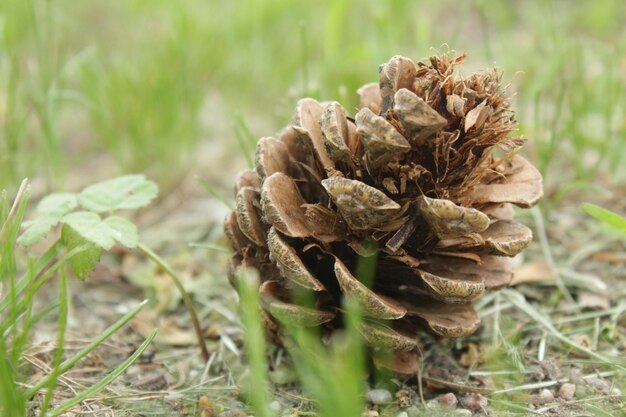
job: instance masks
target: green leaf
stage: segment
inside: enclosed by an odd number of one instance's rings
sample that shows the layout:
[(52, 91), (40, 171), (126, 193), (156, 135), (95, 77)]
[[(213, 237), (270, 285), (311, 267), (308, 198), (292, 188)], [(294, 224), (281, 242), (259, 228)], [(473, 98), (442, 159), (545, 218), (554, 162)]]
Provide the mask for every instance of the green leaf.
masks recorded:
[(114, 216), (109, 217), (103, 221), (98, 214), (90, 212), (82, 211), (68, 214), (61, 220), (84, 238), (103, 249), (108, 250), (112, 248), (116, 241), (125, 246), (131, 248), (136, 247), (138, 242), (138, 234), (136, 226), (131, 222), (120, 217)]
[(18, 238), (18, 243), (26, 246), (34, 244), (47, 235), (53, 227), (59, 223), (63, 216), (75, 209), (78, 204), (76, 195), (71, 193), (54, 193), (43, 198), (39, 203), (36, 210), (37, 216), (32, 220), (25, 223), (26, 229), (22, 235)]
[(100, 259), (101, 249), (89, 241), (84, 238), (69, 226), (64, 224), (61, 231), (61, 241), (66, 248), (70, 251), (81, 246), (85, 246), (88, 248), (83, 251), (70, 258), (69, 262), (74, 273), (80, 280), (85, 280), (95, 268)]
[(588, 203), (584, 203), (582, 207), (585, 212), (589, 215), (606, 224), (610, 226), (614, 229), (623, 233), (626, 233), (626, 218), (623, 217), (609, 210), (603, 208), (594, 204)]
[(121, 244), (129, 248), (135, 248), (138, 244), (138, 231), (136, 225), (130, 221), (121, 217), (115, 216), (107, 217), (103, 222), (103, 224), (116, 233), (113, 237)]
[(78, 196), (78, 201), (83, 208), (97, 213), (108, 212), (123, 209), (136, 209), (147, 205), (151, 200), (155, 198), (158, 192), (158, 187), (154, 182), (147, 180), (144, 175), (128, 175), (100, 182), (85, 188)]
[(56, 214), (60, 213), (65, 214), (76, 208), (78, 204), (76, 194), (72, 193), (53, 193), (43, 198), (38, 204), (36, 209), (38, 214)]

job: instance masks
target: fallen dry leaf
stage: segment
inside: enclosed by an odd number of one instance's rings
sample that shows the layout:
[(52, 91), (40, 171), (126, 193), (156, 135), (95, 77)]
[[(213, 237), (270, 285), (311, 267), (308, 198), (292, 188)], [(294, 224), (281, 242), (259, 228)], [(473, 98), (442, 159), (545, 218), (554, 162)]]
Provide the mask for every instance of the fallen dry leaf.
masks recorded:
[(532, 262), (526, 263), (515, 269), (511, 285), (517, 285), (525, 283), (549, 281), (556, 279), (554, 273), (550, 268), (545, 261), (534, 261)]
[(583, 290), (578, 295), (578, 303), (579, 307), (584, 308), (594, 309), (601, 310), (606, 310), (610, 308), (610, 302), (607, 292), (602, 293)]
[(134, 330), (143, 337), (147, 337), (154, 328), (158, 327), (159, 331), (156, 337), (156, 341), (171, 346), (188, 346), (197, 344), (197, 340), (192, 328), (182, 328), (177, 325), (173, 319), (163, 319), (156, 311), (144, 309), (131, 321), (131, 325)]
[(591, 255), (591, 258), (596, 261), (617, 264), (626, 264), (626, 253), (602, 252), (596, 252)]

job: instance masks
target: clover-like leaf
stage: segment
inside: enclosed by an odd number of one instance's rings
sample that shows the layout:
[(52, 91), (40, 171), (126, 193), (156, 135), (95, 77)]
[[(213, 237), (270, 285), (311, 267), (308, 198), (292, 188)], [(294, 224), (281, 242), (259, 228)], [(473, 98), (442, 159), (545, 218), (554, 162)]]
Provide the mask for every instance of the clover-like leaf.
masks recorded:
[(78, 196), (78, 201), (83, 208), (97, 213), (108, 212), (123, 209), (136, 209), (147, 205), (151, 200), (155, 198), (158, 192), (158, 188), (155, 183), (146, 179), (144, 175), (128, 175), (100, 182), (85, 188)]
[(58, 224), (65, 215), (77, 207), (78, 204), (76, 195), (71, 193), (55, 193), (47, 196), (40, 201), (36, 210), (36, 217), (29, 222), (25, 223), (26, 229), (22, 235), (18, 238), (18, 243), (26, 246), (34, 244), (44, 237), (50, 232), (51, 228)]
[(110, 216), (103, 221), (97, 213), (82, 211), (68, 214), (62, 220), (63, 223), (69, 226), (81, 236), (91, 242), (103, 249), (108, 250), (112, 248), (116, 241), (121, 244), (132, 249), (138, 245), (138, 235), (136, 226), (131, 222), (123, 218), (116, 216)]
[(131, 248), (137, 247), (138, 243), (138, 231), (136, 225), (130, 221), (124, 218), (116, 216), (107, 217), (102, 223), (113, 232), (114, 239), (124, 246)]
[(73, 272), (80, 280), (85, 280), (88, 276), (95, 268), (97, 263), (100, 259), (101, 249), (93, 243), (84, 238), (71, 227), (66, 224), (61, 228), (61, 241), (68, 250), (68, 252), (84, 245), (84, 250), (78, 253), (69, 259), (69, 262)]

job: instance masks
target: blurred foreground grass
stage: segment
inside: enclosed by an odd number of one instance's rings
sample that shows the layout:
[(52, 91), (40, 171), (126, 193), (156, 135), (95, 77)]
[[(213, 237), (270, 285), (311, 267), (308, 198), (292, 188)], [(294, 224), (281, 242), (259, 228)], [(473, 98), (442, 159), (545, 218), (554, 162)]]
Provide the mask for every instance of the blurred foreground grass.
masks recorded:
[[(397, 53), (419, 59), (449, 48), (469, 55), (467, 71), (496, 65), (504, 70), (504, 80), (513, 80), (521, 132), (533, 140), (528, 149), (551, 180), (551, 165), (561, 174), (560, 163), (549, 164), (553, 157), (571, 162), (572, 172), (557, 179), (593, 181), (597, 173), (623, 179), (626, 163), (624, 104), (626, 83), (626, 7), (620, 0), (592, 1), (388, 1), (345, 1), (293, 2), (282, 0), (224, 2), (193, 0), (183, 2), (132, 0), (122, 2), (63, 0), (5, 0), (0, 7), (0, 187), (14, 188), (24, 176), (46, 179), (47, 188), (63, 185), (64, 180), (87, 170), (92, 176), (105, 177), (125, 172), (144, 172), (170, 186), (194, 163), (214, 178), (219, 171), (211, 172), (212, 156), (241, 161), (233, 128), (238, 119), (249, 126), (255, 137), (271, 134), (286, 122), (298, 97), (307, 95), (324, 100), (339, 99), (348, 109), (356, 107), (356, 88), (377, 78), (376, 67)], [(216, 155), (195, 151), (203, 144)]]

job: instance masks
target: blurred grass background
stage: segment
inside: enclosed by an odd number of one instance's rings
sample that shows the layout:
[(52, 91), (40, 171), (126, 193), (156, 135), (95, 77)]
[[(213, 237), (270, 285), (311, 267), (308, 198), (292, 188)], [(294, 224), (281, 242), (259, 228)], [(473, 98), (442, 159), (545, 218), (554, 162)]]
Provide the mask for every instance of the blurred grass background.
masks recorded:
[(83, 184), (124, 172), (144, 172), (167, 188), (195, 169), (219, 185), (232, 182), (222, 167), (234, 172), (245, 165), (235, 137), (248, 129), (254, 138), (272, 134), (289, 120), (295, 101), (302, 96), (339, 101), (352, 110), (357, 104), (355, 90), (364, 83), (377, 80), (377, 67), (396, 53), (418, 59), (450, 49), (469, 55), (465, 72), (496, 65), (504, 70), (504, 80), (512, 80), (521, 133), (532, 139), (526, 151), (540, 165), (549, 184), (580, 181), (598, 184), (623, 179), (626, 169), (626, 119), (624, 115), (626, 83), (626, 7), (621, 0), (585, 1), (544, 0), (514, 1), (337, 1), (299, 2), (280, 0), (223, 2), (195, 0), (176, 2), (163, 0), (91, 1), (4, 0), (0, 7), (0, 188), (14, 189), (25, 176), (41, 180), (43, 192), (77, 182)]
[[(524, 150), (545, 175), (548, 206), (579, 187), (616, 189), (624, 181), (626, 172), (626, 5), (622, 0), (546, 0), (390, 1), (322, 0), (315, 2), (276, 0), (207, 1), (127, 0), (3, 0), (0, 4), (0, 190), (8, 189), (11, 196), (26, 175), (32, 179), (35, 197), (57, 190), (70, 190), (123, 173), (144, 173), (160, 183), (163, 195), (192, 174), (203, 176), (217, 193), (228, 193), (235, 173), (247, 164), (239, 144), (274, 133), (288, 122), (297, 99), (304, 96), (339, 101), (352, 113), (357, 104), (356, 88), (378, 79), (378, 66), (397, 53), (419, 60), (450, 49), (468, 55), (465, 73), (497, 65), (504, 71), (504, 80), (511, 80), (521, 133), (530, 139)], [(504, 345), (511, 358), (521, 357), (526, 345)], [(345, 401), (341, 389), (327, 391)], [(344, 375), (357, 374), (346, 367)], [(332, 373), (338, 385), (344, 381)], [(314, 376), (316, 368), (304, 370)]]

